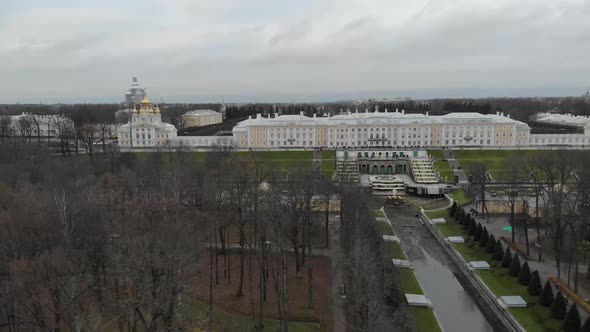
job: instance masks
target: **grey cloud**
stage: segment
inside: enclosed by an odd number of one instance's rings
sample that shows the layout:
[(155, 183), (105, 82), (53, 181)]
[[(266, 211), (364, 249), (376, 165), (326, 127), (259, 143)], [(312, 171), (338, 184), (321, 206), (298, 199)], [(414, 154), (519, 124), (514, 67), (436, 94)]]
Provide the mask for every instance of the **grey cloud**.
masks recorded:
[[(48, 99), (70, 100), (95, 96), (120, 96), (130, 76), (137, 75), (156, 97), (188, 96), (217, 98), (224, 95), (241, 96), (286, 97), (298, 99), (377, 93), (387, 93), (376, 97), (392, 97), (410, 91), (422, 96), (422, 91), (465, 91), (465, 95), (512, 90), (546, 93), (554, 88), (556, 92), (583, 90), (589, 83), (590, 69), (587, 59), (590, 49), (590, 39), (586, 33), (590, 27), (590, 2), (573, 0), (560, 3), (544, 0), (521, 2), (506, 0), (436, 0), (413, 3), (397, 0), (341, 0), (289, 2), (289, 9), (281, 8), (280, 3), (264, 0), (257, 9), (237, 0), (222, 0), (219, 4), (201, 0), (131, 0), (123, 10), (94, 3), (97, 9), (75, 8), (60, 10), (58, 1), (49, 13), (24, 6), (15, 15), (1, 14), (6, 19), (0, 22), (0, 37), (4, 42), (0, 47), (0, 102)], [(73, 11), (77, 18), (68, 19)]]

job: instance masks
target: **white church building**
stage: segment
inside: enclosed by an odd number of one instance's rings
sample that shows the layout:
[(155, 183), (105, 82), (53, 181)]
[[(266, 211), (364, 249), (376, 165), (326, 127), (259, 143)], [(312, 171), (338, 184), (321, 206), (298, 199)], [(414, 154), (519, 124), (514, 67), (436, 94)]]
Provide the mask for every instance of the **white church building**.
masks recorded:
[(174, 125), (168, 123), (162, 122), (160, 110), (158, 106), (153, 104), (147, 96), (141, 101), (139, 109), (135, 108), (130, 109), (131, 115), (131, 121), (117, 128), (117, 135), (119, 142), (119, 146), (123, 148), (152, 148), (160, 146), (164, 146), (176, 140), (177, 136), (177, 131)]

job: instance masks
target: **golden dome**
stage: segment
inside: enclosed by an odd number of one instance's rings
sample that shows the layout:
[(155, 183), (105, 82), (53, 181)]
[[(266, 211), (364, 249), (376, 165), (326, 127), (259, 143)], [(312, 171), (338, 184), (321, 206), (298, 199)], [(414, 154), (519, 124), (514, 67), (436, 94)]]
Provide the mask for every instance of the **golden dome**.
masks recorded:
[(148, 95), (146, 95), (141, 102), (142, 105), (150, 105), (151, 103), (151, 102), (147, 96)]

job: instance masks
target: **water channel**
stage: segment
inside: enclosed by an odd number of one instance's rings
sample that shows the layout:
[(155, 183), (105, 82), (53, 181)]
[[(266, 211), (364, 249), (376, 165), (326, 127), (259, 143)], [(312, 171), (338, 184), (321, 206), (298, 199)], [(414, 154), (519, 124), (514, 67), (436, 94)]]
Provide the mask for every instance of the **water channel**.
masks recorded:
[(417, 276), (424, 290), (427, 297), (431, 300), (436, 314), (445, 331), (450, 332), (470, 331), (475, 332), (481, 331), (492, 332), (493, 330), (470, 295), (455, 277), (447, 265), (443, 264), (427, 253), (424, 249), (420, 248), (423, 255), (418, 255), (413, 259), (410, 258), (414, 267)]

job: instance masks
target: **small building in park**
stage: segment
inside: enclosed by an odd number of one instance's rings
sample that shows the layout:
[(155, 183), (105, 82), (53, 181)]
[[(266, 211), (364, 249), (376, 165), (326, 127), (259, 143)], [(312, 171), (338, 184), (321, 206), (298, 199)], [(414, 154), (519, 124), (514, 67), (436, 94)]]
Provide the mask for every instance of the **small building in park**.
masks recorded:
[(185, 128), (194, 127), (198, 127), (221, 123), (223, 121), (221, 113), (208, 109), (202, 110), (196, 110), (190, 111), (186, 113), (181, 116), (182, 122), (182, 126)]

